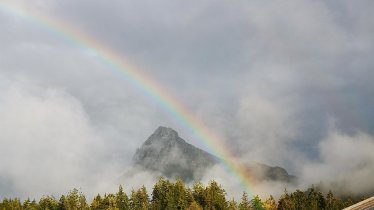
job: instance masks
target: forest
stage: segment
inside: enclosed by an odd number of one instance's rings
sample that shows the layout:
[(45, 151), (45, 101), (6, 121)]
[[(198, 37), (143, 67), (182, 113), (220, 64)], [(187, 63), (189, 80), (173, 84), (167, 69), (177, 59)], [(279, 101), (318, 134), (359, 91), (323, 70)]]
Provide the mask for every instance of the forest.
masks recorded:
[(240, 200), (228, 199), (225, 189), (216, 181), (212, 181), (206, 186), (199, 182), (195, 183), (192, 187), (188, 187), (182, 180), (170, 181), (164, 178), (160, 178), (154, 185), (150, 195), (144, 186), (138, 189), (133, 189), (127, 195), (121, 185), (116, 193), (98, 194), (89, 202), (84, 194), (77, 189), (71, 190), (67, 195), (63, 195), (58, 199), (52, 196), (44, 196), (38, 201), (29, 199), (22, 201), (17, 198), (4, 198), (0, 203), (0, 210), (172, 210), (176, 209), (197, 210), (300, 210), (338, 210), (349, 206), (364, 199), (353, 199), (349, 197), (341, 198), (335, 196), (331, 191), (324, 195), (323, 193), (313, 186), (304, 191), (298, 190), (291, 192), (285, 191), (277, 200), (272, 196), (262, 200), (258, 195), (251, 197), (244, 191)]

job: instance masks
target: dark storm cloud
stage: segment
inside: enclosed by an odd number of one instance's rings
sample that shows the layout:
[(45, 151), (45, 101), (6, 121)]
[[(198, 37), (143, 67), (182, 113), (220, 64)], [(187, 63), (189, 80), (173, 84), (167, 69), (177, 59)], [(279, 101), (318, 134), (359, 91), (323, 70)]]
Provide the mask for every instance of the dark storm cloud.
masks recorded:
[[(204, 121), (211, 130), (222, 136), (243, 159), (281, 165), (296, 173), (303, 173), (308, 170), (301, 167), (301, 163), (317, 161), (321, 165), (335, 164), (319, 156), (323, 149), (336, 143), (319, 146), (321, 141), (328, 141), (334, 132), (356, 136), (358, 132), (363, 135), (374, 135), (374, 113), (371, 109), (374, 105), (373, 66), (374, 20), (371, 1), (286, 1), (213, 1), (209, 0), (181, 2), (168, 0), (155, 2), (150, 0), (138, 1), (46, 1), (40, 0), (31, 5), (41, 11), (70, 23), (96, 38), (122, 55), (152, 77), (170, 91), (189, 109)], [(10, 94), (9, 87), (18, 88), (20, 93), (30, 96), (44, 94), (44, 89), (60, 90), (64, 93), (61, 100), (74, 101), (80, 105), (79, 115), (88, 119), (82, 124), (99, 133), (109, 152), (104, 158), (124, 167), (130, 163), (131, 156), (135, 150), (158, 125), (172, 126), (193, 143), (202, 146), (198, 139), (169, 116), (155, 103), (99, 62), (93, 56), (45, 30), (23, 19), (0, 12), (0, 22), (4, 33), (0, 33), (0, 79), (1, 95)], [(337, 132), (329, 129), (329, 119), (334, 119)], [(36, 86), (34, 93), (26, 92), (29, 86)], [(3, 99), (0, 103), (2, 109), (7, 106)], [(365, 137), (365, 143), (373, 138)], [(4, 180), (10, 177), (0, 174)], [(43, 102), (43, 97), (35, 97)]]

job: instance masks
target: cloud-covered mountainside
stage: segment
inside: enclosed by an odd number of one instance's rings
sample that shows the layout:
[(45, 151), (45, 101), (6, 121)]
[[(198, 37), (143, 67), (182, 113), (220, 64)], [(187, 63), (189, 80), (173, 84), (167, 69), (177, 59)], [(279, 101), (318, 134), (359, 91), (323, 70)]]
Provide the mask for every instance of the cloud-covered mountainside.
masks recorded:
[[(135, 166), (132, 170), (148, 170), (154, 172), (159, 172), (160, 174), (169, 178), (181, 178), (187, 182), (196, 181), (200, 181), (207, 172), (207, 171), (212, 169), (212, 167), (220, 163), (219, 159), (205, 151), (198, 148), (188, 143), (178, 135), (176, 131), (171, 128), (159, 126), (155, 131), (143, 144), (136, 152), (133, 158)], [(289, 182), (294, 180), (295, 178), (289, 175), (286, 170), (280, 167), (271, 167), (267, 165), (253, 162), (249, 162), (251, 163), (243, 165), (250, 176), (259, 181), (267, 180)]]
[(172, 178), (180, 177), (185, 180), (190, 181), (199, 178), (201, 178), (205, 169), (213, 166), (217, 162), (216, 158), (212, 155), (187, 143), (186, 141), (179, 137), (177, 132), (170, 128), (162, 127), (158, 127), (155, 131), (136, 152), (133, 158), (135, 164), (146, 169), (158, 171), (167, 177)]

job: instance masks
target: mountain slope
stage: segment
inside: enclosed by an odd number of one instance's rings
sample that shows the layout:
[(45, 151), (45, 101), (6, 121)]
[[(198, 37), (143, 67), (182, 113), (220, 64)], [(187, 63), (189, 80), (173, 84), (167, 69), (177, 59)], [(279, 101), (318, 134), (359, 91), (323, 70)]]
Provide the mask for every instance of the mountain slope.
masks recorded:
[[(219, 163), (218, 158), (186, 142), (186, 141), (179, 137), (177, 132), (170, 128), (160, 126), (143, 144), (136, 152), (133, 158), (135, 168), (139, 169), (159, 172), (164, 176), (171, 178), (181, 178), (187, 182), (200, 180), (206, 171), (214, 165)], [(268, 180), (290, 182), (295, 180), (295, 177), (289, 175), (286, 170), (278, 166), (274, 167), (259, 163), (252, 162), (251, 164), (239, 164), (244, 168), (248, 175), (250, 177), (258, 181)]]
[(154, 170), (160, 172), (167, 177), (172, 178), (181, 178), (187, 181), (192, 181), (202, 176), (206, 168), (212, 167), (213, 165), (217, 163), (216, 158), (212, 155), (200, 149), (195, 147), (179, 137), (177, 132), (170, 128), (163, 127), (159, 127), (144, 143), (136, 152), (133, 158), (135, 164), (149, 170)]

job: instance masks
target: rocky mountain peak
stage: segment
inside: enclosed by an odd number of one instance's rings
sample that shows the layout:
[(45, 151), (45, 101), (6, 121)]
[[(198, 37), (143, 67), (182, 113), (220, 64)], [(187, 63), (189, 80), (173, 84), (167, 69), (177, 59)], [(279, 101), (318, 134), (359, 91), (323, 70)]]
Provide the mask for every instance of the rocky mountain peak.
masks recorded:
[(167, 127), (159, 126), (154, 132), (147, 140), (144, 144), (144, 145), (161, 144), (166, 144), (172, 142), (178, 141), (180, 139), (177, 132), (171, 128)]
[(157, 135), (158, 136), (168, 138), (166, 137), (174, 138), (178, 137), (178, 133), (174, 130), (172, 128), (161, 126), (159, 126), (155, 131), (153, 134), (153, 135)]
[(195, 147), (179, 137), (177, 132), (171, 128), (160, 126), (153, 133), (136, 152), (133, 158), (135, 165), (162, 172), (167, 177), (180, 177), (186, 180), (193, 180), (196, 178), (201, 176), (201, 172), (210, 166), (214, 165), (216, 162), (216, 158), (210, 154), (200, 149)]
[(145, 141), (140, 149), (151, 150), (155, 153), (159, 153), (161, 150), (165, 150), (166, 148), (175, 147), (185, 147), (187, 143), (181, 138), (179, 136), (177, 132), (171, 128), (162, 126), (159, 126), (153, 133), (149, 138)]
[[(206, 171), (207, 170), (219, 162), (218, 158), (188, 143), (180, 137), (179, 137), (177, 132), (171, 128), (160, 126), (153, 133), (136, 152), (133, 157), (135, 168), (145, 170), (156, 171), (169, 178), (181, 178), (187, 182), (192, 181), (200, 180)], [(294, 177), (289, 175), (286, 170), (280, 167), (273, 167), (259, 163), (255, 163), (242, 166), (250, 176), (258, 180), (264, 180), (291, 181), (295, 179)]]

